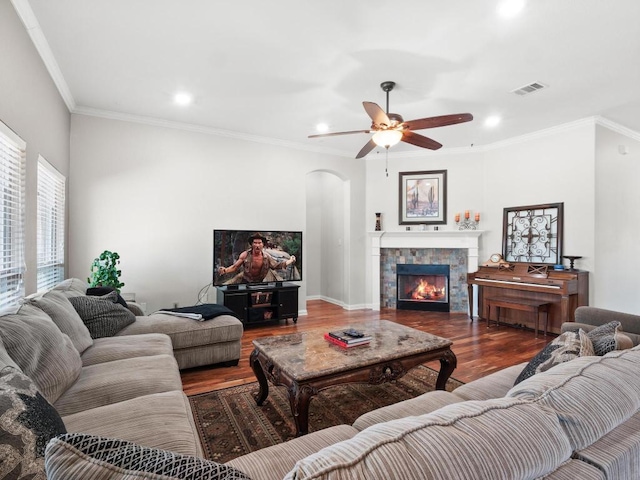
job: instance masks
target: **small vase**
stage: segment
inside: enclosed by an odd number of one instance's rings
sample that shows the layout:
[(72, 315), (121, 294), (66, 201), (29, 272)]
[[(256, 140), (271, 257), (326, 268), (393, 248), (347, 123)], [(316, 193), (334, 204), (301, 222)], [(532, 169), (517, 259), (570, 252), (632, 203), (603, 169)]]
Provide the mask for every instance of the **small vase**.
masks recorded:
[(381, 213), (375, 213), (376, 219), (375, 227), (375, 231), (380, 231), (382, 230), (381, 225)]

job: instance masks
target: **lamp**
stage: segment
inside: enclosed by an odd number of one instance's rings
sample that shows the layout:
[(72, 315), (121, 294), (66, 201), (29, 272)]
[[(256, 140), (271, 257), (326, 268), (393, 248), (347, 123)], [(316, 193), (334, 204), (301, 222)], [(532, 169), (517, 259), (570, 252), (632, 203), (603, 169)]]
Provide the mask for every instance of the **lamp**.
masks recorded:
[(398, 130), (390, 129), (385, 130), (380, 130), (375, 133), (372, 138), (373, 140), (378, 146), (388, 148), (395, 145), (400, 142), (402, 136), (402, 132)]

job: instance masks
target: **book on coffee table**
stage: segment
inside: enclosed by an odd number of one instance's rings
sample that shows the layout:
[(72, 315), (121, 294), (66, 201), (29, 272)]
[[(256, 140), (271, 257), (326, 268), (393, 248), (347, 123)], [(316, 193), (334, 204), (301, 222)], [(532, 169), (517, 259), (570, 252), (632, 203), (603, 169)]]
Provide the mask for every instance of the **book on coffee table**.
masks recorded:
[(370, 344), (371, 338), (355, 342), (347, 343), (342, 341), (337, 338), (333, 337), (330, 333), (325, 333), (324, 338), (329, 342), (344, 348), (348, 348), (365, 345)]
[(347, 329), (345, 330), (328, 332), (328, 335), (338, 340), (347, 344), (357, 343), (361, 343), (364, 341), (369, 341), (373, 338), (371, 336), (355, 330), (351, 329)]

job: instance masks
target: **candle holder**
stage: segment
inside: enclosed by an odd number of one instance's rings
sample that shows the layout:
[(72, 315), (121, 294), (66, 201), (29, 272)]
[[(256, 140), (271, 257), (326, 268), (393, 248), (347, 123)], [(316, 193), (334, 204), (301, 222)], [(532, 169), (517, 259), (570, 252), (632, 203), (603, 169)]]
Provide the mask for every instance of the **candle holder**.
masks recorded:
[(471, 220), (471, 216), (470, 211), (464, 211), (464, 216), (463, 220), (458, 212), (454, 217), (456, 225), (459, 227), (459, 230), (476, 230), (479, 224), (480, 214), (478, 213), (475, 214), (475, 219)]
[(382, 230), (381, 225), (381, 213), (375, 213), (376, 220), (375, 223), (375, 231), (380, 231)]
[(566, 255), (562, 257), (570, 261), (570, 265), (569, 269), (572, 270), (574, 270), (574, 261), (582, 258), (582, 256), (570, 256)]
[(458, 225), (460, 231), (461, 230), (476, 230), (478, 225), (479, 225), (479, 221), (468, 219), (461, 219), (456, 221), (456, 225)]

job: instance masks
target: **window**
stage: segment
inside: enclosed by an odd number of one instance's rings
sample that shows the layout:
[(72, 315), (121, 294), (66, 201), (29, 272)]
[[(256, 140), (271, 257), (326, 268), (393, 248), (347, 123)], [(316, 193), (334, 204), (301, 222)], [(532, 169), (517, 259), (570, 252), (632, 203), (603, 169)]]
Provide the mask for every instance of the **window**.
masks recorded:
[(0, 233), (2, 237), (2, 242), (0, 255), (0, 308), (18, 304), (18, 298), (24, 297), (24, 273), (25, 269), (24, 256), (24, 199), (25, 177), (25, 142), (8, 127), (0, 121)]
[(64, 279), (65, 263), (64, 259), (65, 217), (65, 178), (43, 158), (39, 157), (38, 163), (37, 208), (37, 287), (38, 291), (50, 289)]

